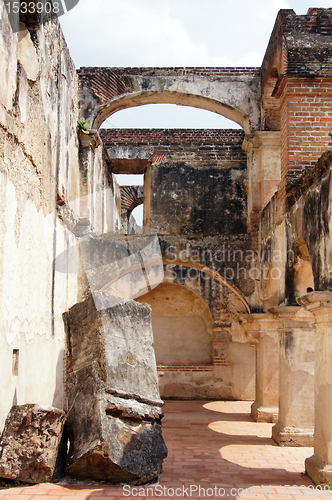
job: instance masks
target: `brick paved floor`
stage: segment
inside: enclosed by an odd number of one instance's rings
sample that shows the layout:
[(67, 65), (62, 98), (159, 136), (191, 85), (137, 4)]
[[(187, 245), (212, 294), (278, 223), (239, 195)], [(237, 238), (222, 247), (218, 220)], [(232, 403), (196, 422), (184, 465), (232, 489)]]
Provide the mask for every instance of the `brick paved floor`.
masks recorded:
[(250, 409), (250, 402), (194, 402), (168, 401), (164, 408), (163, 433), (170, 453), (164, 464), (164, 471), (158, 484), (153, 487), (137, 489), (123, 489), (124, 486), (68, 484), (42, 484), (34, 486), (0, 489), (0, 500), (67, 500), (97, 500), (103, 498), (110, 500), (129, 498), (158, 498), (162, 499), (191, 498), (214, 498), (271, 499), (328, 498), (331, 492), (317, 492), (309, 479), (304, 475), (304, 460), (313, 453), (313, 448), (291, 448), (279, 447), (270, 439), (272, 424), (259, 424), (252, 421), (249, 415)]

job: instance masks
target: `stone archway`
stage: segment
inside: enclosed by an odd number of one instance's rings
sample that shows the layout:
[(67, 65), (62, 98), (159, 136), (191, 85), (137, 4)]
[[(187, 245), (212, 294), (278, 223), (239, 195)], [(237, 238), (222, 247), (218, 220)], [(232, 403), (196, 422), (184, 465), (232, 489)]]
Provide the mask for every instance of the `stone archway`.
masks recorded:
[(93, 128), (98, 129), (103, 121), (112, 114), (125, 108), (155, 103), (170, 103), (206, 109), (220, 114), (234, 121), (242, 127), (247, 135), (261, 129), (261, 111), (260, 107), (261, 93), (260, 73), (259, 68), (81, 68), (78, 72), (81, 89), (81, 114), (92, 124)]

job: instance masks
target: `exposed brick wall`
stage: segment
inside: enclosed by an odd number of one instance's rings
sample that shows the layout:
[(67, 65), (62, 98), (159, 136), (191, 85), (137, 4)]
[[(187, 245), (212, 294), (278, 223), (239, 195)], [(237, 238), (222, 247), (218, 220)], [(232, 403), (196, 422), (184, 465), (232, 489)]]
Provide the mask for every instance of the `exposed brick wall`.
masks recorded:
[(179, 144), (185, 143), (194, 144), (231, 144), (241, 146), (244, 138), (244, 133), (242, 129), (153, 129), (100, 129), (100, 135), (104, 143), (121, 144), (158, 145)]
[(151, 148), (151, 161), (154, 163), (169, 163), (185, 161), (192, 165), (208, 167), (208, 165), (228, 168), (231, 167), (246, 169), (246, 155), (242, 148), (242, 144), (244, 137), (244, 133), (242, 129), (213, 129), (209, 130), (195, 129), (101, 129), (100, 134), (106, 150), (113, 147), (123, 146), (132, 147), (147, 147)]
[(287, 79), (281, 98), (281, 155), (282, 183), (279, 189), (279, 199), (283, 199), (286, 194), (286, 185), (299, 177), (304, 170), (314, 167), (320, 156), (328, 149), (332, 148), (332, 139), (329, 133), (332, 125), (332, 78), (298, 79)]
[(264, 88), (268, 80), (272, 69), (276, 68), (279, 74), (298, 75), (311, 75), (332, 74), (332, 46), (329, 39), (332, 35), (332, 9), (311, 8), (306, 15), (296, 15), (294, 11), (289, 9), (280, 10), (265, 54), (261, 70), (262, 78), (262, 87)]

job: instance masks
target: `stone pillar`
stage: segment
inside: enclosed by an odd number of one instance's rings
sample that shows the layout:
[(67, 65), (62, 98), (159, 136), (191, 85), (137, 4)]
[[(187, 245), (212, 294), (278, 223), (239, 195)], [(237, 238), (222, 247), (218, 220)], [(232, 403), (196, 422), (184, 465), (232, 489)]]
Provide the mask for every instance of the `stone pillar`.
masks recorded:
[(241, 322), (246, 331), (247, 336), (249, 341), (256, 344), (256, 393), (255, 400), (251, 407), (251, 416), (257, 422), (276, 422), (278, 415), (279, 375), (279, 350), (278, 327), (278, 322), (274, 317), (269, 314), (263, 313), (245, 314), (241, 315)]
[(306, 459), (305, 466), (307, 472), (309, 476), (315, 484), (332, 484), (332, 292), (312, 292), (297, 299), (298, 303), (304, 306), (313, 313), (316, 319), (315, 330), (315, 419), (314, 442), (314, 455)]
[(250, 230), (258, 233), (259, 213), (267, 204), (277, 190), (281, 179), (280, 132), (274, 131), (260, 131), (245, 137), (242, 148), (247, 152), (248, 162), (248, 175), (249, 179), (248, 194), (248, 227)]
[(269, 310), (279, 321), (280, 344), (279, 349), (279, 420), (272, 430), (272, 437), (279, 445), (290, 446), (313, 446), (314, 418), (314, 331), (313, 327), (314, 317), (311, 313), (298, 306), (280, 306)]

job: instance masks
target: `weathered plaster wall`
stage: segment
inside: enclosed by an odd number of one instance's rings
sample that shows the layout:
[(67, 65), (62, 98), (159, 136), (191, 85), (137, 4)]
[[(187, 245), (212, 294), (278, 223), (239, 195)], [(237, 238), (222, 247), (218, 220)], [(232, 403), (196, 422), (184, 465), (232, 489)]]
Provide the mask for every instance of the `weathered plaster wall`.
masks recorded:
[[(0, 430), (12, 404), (34, 403), (65, 408), (64, 365), (64, 332), (62, 313), (76, 302), (81, 292), (77, 273), (65, 273), (71, 265), (69, 256), (62, 262), (63, 272), (55, 272), (54, 259), (69, 248), (77, 255), (76, 238), (57, 214), (57, 200), (72, 201), (86, 194), (82, 170), (79, 166), (79, 145), (75, 123), (79, 117), (77, 75), (57, 20), (48, 21), (44, 19), (17, 33), (12, 32), (3, 0), (0, 4), (2, 24), (0, 35), (0, 188), (2, 202), (0, 209), (0, 299), (1, 385)], [(90, 189), (105, 188), (105, 175), (101, 168), (101, 161), (95, 161), (94, 167), (87, 166), (86, 176), (92, 180)], [(79, 202), (76, 202), (77, 212), (80, 216)]]
[[(0, 356), (2, 374), (0, 427), (11, 403), (33, 402), (64, 407), (63, 361), (64, 335), (62, 313), (89, 293), (89, 286), (102, 288), (111, 271), (110, 293), (129, 298), (147, 288), (146, 275), (159, 283), (160, 272), (152, 264), (147, 272), (136, 267), (130, 280), (125, 272), (126, 262), (118, 265), (119, 259), (128, 257), (127, 243), (121, 234), (121, 192), (111, 172), (145, 173), (144, 198), (144, 224), (158, 234), (164, 269), (164, 286), (186, 288), (184, 295), (197, 294), (211, 312), (211, 325), (202, 312), (177, 314), (168, 307), (165, 292), (154, 292), (165, 314), (155, 314), (156, 341), (175, 341), (176, 329), (195, 341), (195, 356), (178, 359), (167, 344), (160, 352), (160, 386), (165, 397), (219, 397), (252, 399), (254, 394), (254, 352), (239, 321), (241, 314), (295, 301), (307, 288), (324, 289), (331, 287), (331, 200), (330, 152), (314, 166), (321, 153), (332, 144), (329, 135), (331, 80), (331, 9), (311, 10), (307, 16), (296, 16), (292, 10), (279, 14), (261, 70), (257, 68), (81, 68), (78, 78), (56, 20), (33, 23), (14, 35), (1, 0), (0, 71), (0, 190), (3, 202), (0, 208), (0, 333), (3, 346)], [(168, 102), (199, 107), (220, 113), (242, 125), (246, 136), (249, 164), (242, 149), (243, 131), (99, 131), (77, 139), (76, 123), (81, 114), (99, 126), (105, 118), (119, 109), (155, 102)], [(70, 254), (77, 252), (77, 239), (86, 231), (96, 233), (81, 241), (87, 256), (89, 285), (83, 273), (65, 273), (72, 265)], [(62, 273), (56, 271), (52, 261), (62, 254)], [(141, 240), (138, 235), (130, 250), (138, 252)], [(96, 254), (107, 268), (96, 270)], [(124, 273), (113, 281), (113, 271)], [(308, 166), (314, 169), (299, 177)], [(265, 205), (278, 187), (278, 193)]]
[(237, 234), (246, 232), (247, 205), (246, 198), (247, 174), (246, 154), (242, 149), (244, 134), (242, 130), (192, 130), (172, 129), (168, 130), (126, 129), (111, 130), (103, 129), (100, 134), (107, 152), (109, 168), (118, 173), (146, 173), (145, 184), (149, 184), (149, 197), (145, 186), (144, 204), (145, 208), (145, 224), (159, 234)]
[(152, 309), (152, 324), (154, 339), (154, 346), (157, 364), (166, 364), (173, 365), (181, 364), (189, 365), (212, 364), (212, 328), (213, 320), (207, 304), (195, 293), (180, 285), (163, 283), (137, 300), (148, 303)]
[(200, 398), (253, 399), (255, 391), (255, 350), (249, 343), (239, 322), (239, 315), (247, 310), (233, 292), (216, 280), (193, 269), (179, 266), (166, 265), (164, 282), (136, 300), (148, 303), (152, 309), (152, 322), (161, 397), (185, 399)]
[(240, 234), (246, 232), (246, 200), (244, 194), (243, 182), (245, 178), (245, 169), (239, 169), (217, 168), (206, 164), (202, 167), (196, 167), (190, 162), (180, 161), (172, 164), (151, 165), (151, 216), (150, 227), (162, 234), (198, 234), (202, 235), (219, 233), (230, 234)]
[(269, 260), (274, 259), (274, 264), (278, 271), (274, 280), (277, 285), (278, 293), (274, 295), (273, 302), (263, 300), (265, 308), (285, 301), (289, 304), (296, 304), (296, 298), (306, 293), (307, 289), (322, 290), (330, 289), (331, 283), (331, 231), (330, 227), (331, 215), (331, 166), (332, 158), (331, 151), (326, 151), (321, 157), (312, 170), (304, 173), (294, 187), (288, 191), (287, 203), (289, 208), (285, 217), (281, 216), (277, 196), (275, 196), (261, 214), (261, 230), (262, 242), (261, 246), (262, 278), (261, 285), (263, 292), (267, 285), (267, 274), (263, 272)]

